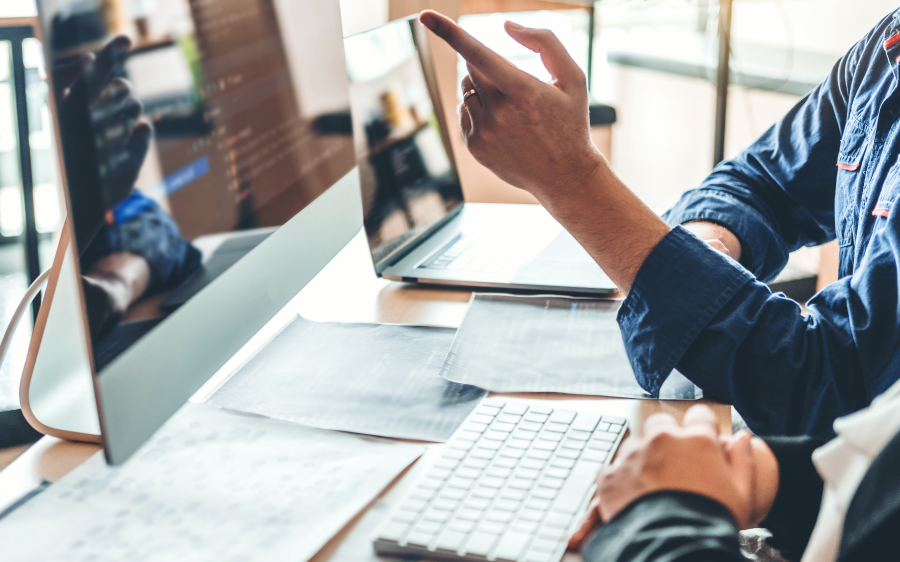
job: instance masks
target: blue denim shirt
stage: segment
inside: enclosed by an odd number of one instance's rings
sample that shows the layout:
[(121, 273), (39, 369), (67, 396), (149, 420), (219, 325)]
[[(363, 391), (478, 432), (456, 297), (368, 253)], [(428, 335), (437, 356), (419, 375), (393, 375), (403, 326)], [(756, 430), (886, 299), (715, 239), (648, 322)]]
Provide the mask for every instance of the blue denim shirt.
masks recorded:
[[(734, 405), (753, 431), (767, 435), (802, 434), (830, 437), (833, 419), (864, 407), (900, 377), (900, 203), (895, 204), (900, 192), (900, 93), (897, 86), (900, 55), (900, 9), (884, 20), (837, 62), (829, 77), (739, 156), (718, 166), (699, 188), (689, 192), (664, 216), (672, 226), (699, 219), (720, 223), (735, 233), (742, 244), (742, 264), (732, 261), (677, 225), (655, 248), (641, 268), (620, 311), (619, 322), (638, 382), (651, 393), (657, 393), (666, 376), (676, 367), (711, 397)], [(788, 253), (802, 246), (818, 245), (837, 238), (840, 246), (840, 279), (809, 300), (806, 317), (797, 303), (771, 292), (763, 282), (772, 279), (786, 264)]]

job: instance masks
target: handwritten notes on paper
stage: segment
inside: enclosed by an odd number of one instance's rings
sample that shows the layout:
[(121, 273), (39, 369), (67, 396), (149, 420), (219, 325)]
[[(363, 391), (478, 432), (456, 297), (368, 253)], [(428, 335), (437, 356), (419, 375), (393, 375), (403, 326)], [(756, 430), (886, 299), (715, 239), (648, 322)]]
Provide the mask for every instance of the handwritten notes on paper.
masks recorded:
[(34, 561), (98, 562), (145, 561), (304, 561), (314, 554), (422, 452), (420, 446), (359, 437), (225, 411), (209, 406), (188, 404), (122, 467), (109, 468), (99, 453), (0, 522), (0, 550), (3, 562)]

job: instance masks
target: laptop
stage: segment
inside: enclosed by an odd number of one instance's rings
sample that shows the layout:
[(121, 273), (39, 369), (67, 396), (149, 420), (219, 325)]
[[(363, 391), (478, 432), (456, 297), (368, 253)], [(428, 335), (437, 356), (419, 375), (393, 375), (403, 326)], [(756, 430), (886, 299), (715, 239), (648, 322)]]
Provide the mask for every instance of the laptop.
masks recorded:
[(387, 279), (417, 283), (531, 291), (545, 291), (606, 296), (615, 291), (615, 285), (574, 238), (539, 205), (468, 204), (464, 198), (450, 139), (458, 125), (445, 121), (426, 29), (413, 17), (345, 38), (345, 54), (350, 87), (354, 140), (361, 181), (364, 223), (376, 273)]

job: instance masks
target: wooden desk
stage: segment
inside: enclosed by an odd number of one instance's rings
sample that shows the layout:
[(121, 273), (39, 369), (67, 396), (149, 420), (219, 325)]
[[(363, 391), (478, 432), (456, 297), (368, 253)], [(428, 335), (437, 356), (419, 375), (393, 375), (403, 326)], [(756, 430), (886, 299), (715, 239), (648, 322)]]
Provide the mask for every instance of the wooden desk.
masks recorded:
[[(392, 323), (458, 327), (466, 309), (471, 293), (465, 290), (429, 288), (387, 281), (376, 277), (372, 268), (365, 239), (360, 233), (287, 307), (311, 320), (324, 321)], [(95, 445), (72, 443), (45, 436), (0, 473), (0, 512), (9, 503), (32, 489), (43, 480), (56, 481), (83, 462), (100, 448)], [(553, 406), (582, 411), (599, 411), (629, 419), (632, 431), (639, 431), (646, 417), (658, 412), (667, 412), (679, 419), (694, 402), (684, 402), (603, 398), (554, 394), (505, 394), (504, 399), (541, 403), (553, 402)], [(429, 452), (395, 481), (382, 495), (381, 500), (390, 504), (406, 488), (440, 451), (442, 445), (428, 445)], [(365, 511), (352, 521), (324, 547), (312, 560), (319, 562), (330, 560), (345, 541), (366, 539), (359, 535), (370, 531), (358, 528)], [(713, 408), (720, 421), (723, 432), (731, 432), (730, 408), (724, 405), (705, 402)], [(578, 555), (567, 555), (567, 560), (579, 560)]]

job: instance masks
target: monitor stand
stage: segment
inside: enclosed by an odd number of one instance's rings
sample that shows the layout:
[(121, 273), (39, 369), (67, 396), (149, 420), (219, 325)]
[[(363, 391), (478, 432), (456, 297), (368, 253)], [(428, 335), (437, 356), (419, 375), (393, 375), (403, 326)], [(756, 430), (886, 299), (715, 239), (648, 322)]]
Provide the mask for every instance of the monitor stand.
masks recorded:
[(73, 241), (71, 221), (67, 219), (63, 227), (44, 298), (35, 325), (20, 386), (20, 400), (24, 416), (37, 431), (67, 440), (99, 443), (101, 431), (92, 375), (92, 362), (82, 303), (81, 284), (78, 277), (76, 249)]

